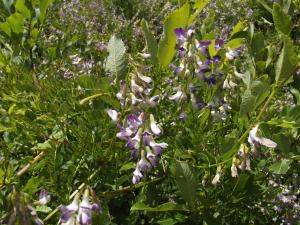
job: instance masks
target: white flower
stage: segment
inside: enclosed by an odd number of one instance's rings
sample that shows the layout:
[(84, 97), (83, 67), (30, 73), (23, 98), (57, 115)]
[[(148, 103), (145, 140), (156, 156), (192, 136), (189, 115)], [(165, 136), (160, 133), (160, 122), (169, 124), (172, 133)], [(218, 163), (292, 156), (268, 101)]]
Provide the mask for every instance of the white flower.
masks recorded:
[(156, 123), (156, 122), (153, 115), (151, 113), (150, 115), (150, 126), (151, 130), (154, 134), (158, 136), (159, 135), (161, 134), (161, 130)]
[(184, 94), (181, 90), (178, 90), (175, 94), (169, 97), (169, 99), (175, 101), (175, 102), (184, 101), (186, 98), (185, 92)]
[(233, 177), (237, 177), (238, 175), (238, 171), (236, 165), (236, 160), (237, 159), (233, 158), (231, 168), (231, 176)]
[(216, 173), (215, 177), (213, 178), (212, 183), (213, 185), (217, 185), (220, 181), (221, 176), (220, 173)]
[(251, 146), (258, 147), (262, 145), (271, 148), (276, 148), (277, 144), (271, 140), (263, 137), (259, 137), (257, 134), (258, 129), (259, 125), (258, 123), (249, 133), (248, 141)]
[(149, 77), (143, 75), (139, 73), (137, 75), (138, 78), (148, 84), (150, 84), (152, 81), (153, 80)]
[(118, 120), (118, 116), (119, 114), (116, 110), (110, 109), (106, 109), (106, 111), (111, 119), (112, 119), (113, 122), (116, 122)]

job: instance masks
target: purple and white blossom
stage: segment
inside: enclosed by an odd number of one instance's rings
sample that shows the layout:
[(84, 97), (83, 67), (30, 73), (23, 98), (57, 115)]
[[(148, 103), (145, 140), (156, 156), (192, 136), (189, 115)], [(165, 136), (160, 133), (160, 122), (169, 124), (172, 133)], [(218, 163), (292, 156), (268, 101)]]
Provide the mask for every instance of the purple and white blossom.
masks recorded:
[(61, 214), (60, 221), (62, 225), (71, 225), (75, 224), (76, 219), (76, 215), (79, 208), (78, 203), (79, 205), (79, 199), (80, 195), (78, 194), (77, 194), (71, 204), (70, 204), (66, 206), (61, 206), (60, 211), (61, 209)]
[(38, 204), (45, 205), (49, 202), (51, 198), (47, 191), (44, 189), (42, 189), (39, 194), (39, 197)]
[(277, 144), (273, 141), (269, 139), (259, 136), (258, 133), (259, 124), (257, 124), (250, 130), (248, 140), (249, 144), (254, 147), (260, 147), (262, 145), (271, 148), (276, 148), (277, 146)]

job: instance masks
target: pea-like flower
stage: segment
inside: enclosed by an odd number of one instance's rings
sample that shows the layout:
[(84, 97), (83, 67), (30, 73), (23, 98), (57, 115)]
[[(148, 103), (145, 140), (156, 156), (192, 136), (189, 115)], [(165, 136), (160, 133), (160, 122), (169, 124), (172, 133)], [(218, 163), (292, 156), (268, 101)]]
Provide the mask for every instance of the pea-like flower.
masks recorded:
[(44, 189), (42, 189), (39, 194), (39, 199), (38, 204), (45, 205), (49, 202), (51, 198), (47, 191)]
[(71, 204), (70, 204), (66, 206), (61, 206), (61, 215), (60, 220), (62, 224), (63, 225), (75, 225), (76, 219), (76, 214), (78, 210), (79, 196), (80, 198), (79, 194), (77, 194)]
[(271, 148), (276, 148), (277, 144), (273, 141), (269, 139), (262, 137), (257, 134), (258, 133), (258, 129), (259, 125), (258, 123), (249, 133), (248, 141), (250, 145), (256, 147), (260, 147), (262, 145)]

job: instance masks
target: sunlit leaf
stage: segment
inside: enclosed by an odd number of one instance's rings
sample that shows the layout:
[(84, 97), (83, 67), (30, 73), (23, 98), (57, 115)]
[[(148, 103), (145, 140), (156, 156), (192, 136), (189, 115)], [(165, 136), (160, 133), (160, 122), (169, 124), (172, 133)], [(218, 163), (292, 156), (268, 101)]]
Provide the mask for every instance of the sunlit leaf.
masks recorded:
[(190, 15), (190, 8), (189, 4), (185, 4), (185, 5), (168, 15), (164, 23), (163, 35), (160, 41), (159, 40), (158, 51), (158, 56), (159, 62), (162, 66), (166, 67), (169, 65), (173, 58), (176, 52), (175, 48), (176, 44), (176, 36), (174, 30), (180, 27), (185, 29), (188, 24), (188, 20)]
[(290, 164), (294, 161), (289, 159), (288, 159), (284, 159), (279, 162), (272, 164), (269, 168), (270, 171), (276, 174), (286, 174), (287, 170), (288, 171)]
[(115, 75), (120, 79), (126, 74), (128, 61), (127, 60), (126, 49), (124, 44), (122, 40), (117, 38), (114, 34), (110, 40), (108, 44), (107, 49), (109, 53), (109, 55), (106, 61), (105, 67), (107, 71)]

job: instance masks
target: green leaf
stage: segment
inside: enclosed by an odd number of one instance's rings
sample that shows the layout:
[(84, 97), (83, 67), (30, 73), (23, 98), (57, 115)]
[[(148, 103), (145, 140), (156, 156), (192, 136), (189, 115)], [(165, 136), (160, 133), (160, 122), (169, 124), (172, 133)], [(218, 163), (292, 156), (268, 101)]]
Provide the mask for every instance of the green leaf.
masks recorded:
[(269, 168), (270, 171), (276, 174), (286, 174), (287, 170), (288, 171), (290, 164), (294, 161), (289, 159), (284, 159), (282, 160), (280, 161), (282, 162), (279, 162), (272, 164)]
[(242, 98), (242, 102), (240, 106), (240, 114), (243, 115), (247, 114), (248, 113), (253, 111), (255, 106), (255, 102), (256, 98), (251, 93), (251, 91), (247, 90), (246, 90), (243, 95)]
[(161, 39), (160, 40), (158, 47), (158, 56), (159, 62), (162, 66), (167, 67), (172, 60), (176, 52), (175, 48), (176, 46), (176, 36), (174, 30), (179, 27), (184, 28), (188, 25), (188, 21), (190, 13), (190, 7), (188, 3), (183, 6), (170, 14), (168, 16), (164, 22), (163, 35)]
[(130, 210), (133, 211), (142, 211), (157, 212), (174, 211), (189, 211), (185, 206), (176, 204), (177, 203), (170, 202), (164, 203), (154, 208), (147, 205), (141, 202), (137, 202), (132, 206)]
[(296, 88), (291, 88), (290, 91), (294, 96), (296, 100), (297, 103), (295, 104), (300, 105), (300, 94), (299, 90), (295, 89)]
[(278, 32), (287, 35), (289, 35), (292, 29), (293, 25), (293, 24), (289, 15), (284, 12), (282, 8), (279, 4), (275, 3), (274, 5), (273, 3), (273, 14), (272, 12), (275, 28)]
[(151, 59), (153, 63), (153, 64), (157, 65), (158, 61), (157, 56), (158, 47), (157, 42), (154, 36), (149, 29), (147, 21), (145, 21), (144, 18), (141, 22), (141, 26), (145, 37), (148, 50), (148, 51), (151, 55)]
[(239, 47), (244, 44), (244, 38), (238, 38), (230, 40), (226, 45), (225, 43), (225, 47), (230, 47), (228, 48), (234, 49), (238, 47)]
[(52, 211), (53, 210), (49, 207), (45, 205), (39, 205), (35, 207), (35, 208), (37, 212), (48, 213)]
[(4, 6), (9, 13), (11, 13), (11, 7), (14, 2), (14, 0), (2, 0)]
[(136, 164), (132, 162), (129, 162), (123, 165), (122, 166), (119, 171), (122, 172), (122, 171), (126, 171), (130, 169), (132, 169), (136, 167)]
[(26, 19), (30, 19), (31, 18), (31, 14), (29, 9), (27, 8), (25, 4), (25, 0), (17, 0), (15, 6), (16, 10), (22, 14)]
[(201, 13), (204, 8), (209, 2), (209, 0), (197, 0), (194, 5), (193, 8), (195, 11), (190, 17), (188, 21), (188, 25), (191, 25), (199, 14)]
[(234, 37), (236, 34), (242, 31), (243, 31), (243, 30), (247, 25), (248, 24), (244, 21), (240, 21), (240, 22), (236, 24), (232, 31), (230, 35), (230, 38)]
[(10, 37), (11, 37), (11, 31), (10, 24), (6, 21), (2, 23), (0, 23), (0, 30), (1, 30)]
[(24, 17), (19, 13), (15, 13), (13, 14), (7, 18), (7, 22), (8, 22), (10, 26), (12, 31), (17, 34), (19, 34), (23, 32), (24, 28)]
[(192, 207), (194, 206), (196, 198), (196, 194), (197, 184), (196, 178), (193, 172), (189, 166), (187, 162), (181, 162), (176, 164), (176, 168), (175, 173), (176, 182), (180, 190), (183, 197), (188, 204)]
[(291, 39), (285, 36), (284, 39), (284, 45), (282, 49), (281, 53), (276, 63), (275, 67), (275, 71), (276, 77), (275, 79), (277, 83), (281, 83), (286, 81), (291, 77), (293, 72), (295, 69), (297, 62), (297, 57), (295, 52), (295, 48), (293, 44)]
[(251, 51), (254, 57), (257, 57), (259, 54), (264, 48), (264, 35), (260, 32), (256, 33), (255, 33), (251, 41)]
[(258, 0), (258, 1), (268, 12), (272, 14), (272, 10), (266, 2), (265, 0)]
[(41, 22), (43, 22), (45, 18), (46, 12), (48, 8), (53, 2), (55, 0), (40, 0), (39, 7), (40, 9), (40, 13), (39, 18)]
[(126, 50), (125, 46), (122, 40), (117, 38), (114, 34), (110, 40), (107, 47), (109, 54), (108, 58), (106, 60), (105, 69), (109, 72), (116, 75), (118, 79), (120, 79), (126, 74), (128, 61), (127, 59)]

